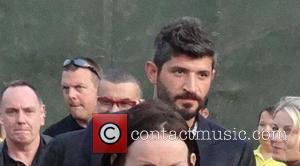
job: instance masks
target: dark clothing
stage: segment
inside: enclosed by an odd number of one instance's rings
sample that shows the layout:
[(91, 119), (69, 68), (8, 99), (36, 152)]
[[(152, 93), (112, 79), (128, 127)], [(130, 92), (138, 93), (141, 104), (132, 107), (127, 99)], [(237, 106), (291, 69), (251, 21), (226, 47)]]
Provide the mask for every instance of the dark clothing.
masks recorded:
[[(199, 138), (205, 138), (203, 139), (197, 140), (197, 143), (200, 155), (200, 165), (207, 166), (255, 166), (255, 160), (251, 144), (247, 142), (241, 140), (235, 139), (232, 135), (230, 140), (228, 133), (224, 132), (227, 131), (213, 122), (200, 116), (199, 116), (197, 120), (197, 131), (209, 131), (210, 135), (210, 140), (206, 139), (209, 138), (205, 134), (201, 136), (201, 133)], [(213, 136), (212, 131), (220, 131), (221, 134), (217, 134), (220, 132), (216, 132), (215, 136)], [(217, 140), (221, 137), (227, 140)]]
[[(103, 155), (101, 154), (92, 154), (92, 127), (90, 122), (87, 129), (66, 133), (58, 136), (51, 144), (50, 142), (45, 154), (45, 158), (43, 158), (41, 166), (73, 166), (77, 165), (92, 166), (101, 166)], [(198, 140), (197, 143), (200, 154), (200, 165), (207, 166), (255, 166), (255, 161), (252, 148), (250, 144), (244, 141), (238, 140), (225, 140), (221, 141), (211, 139), (213, 140)], [(224, 132), (226, 130), (214, 123), (200, 116), (197, 121), (197, 131), (220, 131)]]
[[(5, 140), (3, 144), (0, 144), (0, 166), (25, 166), (25, 164), (20, 161), (15, 160), (9, 156), (8, 152), (8, 148)], [(46, 146), (51, 139), (51, 137), (44, 135), (42, 135), (41, 138), (41, 140), (37, 151), (31, 164), (31, 166), (38, 166), (39, 161), (40, 162), (42, 154), (44, 153), (44, 150)]]
[(101, 162), (102, 154), (92, 154), (92, 126), (90, 122), (87, 128), (85, 129), (75, 131), (62, 134), (58, 136), (51, 142), (49, 144), (47, 148), (43, 159), (42, 160), (41, 166), (101, 166)]
[(68, 115), (68, 116), (56, 123), (47, 128), (43, 133), (43, 134), (48, 135), (52, 137), (54, 137), (60, 134), (68, 132), (77, 130), (84, 129), (83, 127), (78, 124), (74, 118), (70, 115)]

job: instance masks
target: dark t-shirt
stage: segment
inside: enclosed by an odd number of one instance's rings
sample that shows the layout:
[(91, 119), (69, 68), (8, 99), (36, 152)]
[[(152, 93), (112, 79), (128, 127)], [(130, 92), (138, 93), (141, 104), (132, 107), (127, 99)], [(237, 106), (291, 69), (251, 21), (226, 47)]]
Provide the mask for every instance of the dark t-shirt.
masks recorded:
[[(25, 166), (24, 162), (18, 161), (10, 157), (8, 153), (8, 148), (6, 142), (7, 141), (4, 141), (2, 151), (2, 159), (0, 159), (4, 161), (0, 161), (0, 165), (2, 166), (1, 164), (1, 163), (5, 164), (3, 166)], [(37, 151), (35, 155), (31, 164), (31, 166), (38, 166), (42, 155), (46, 145), (51, 139), (51, 137), (45, 136), (41, 136), (41, 140)]]
[(68, 132), (77, 130), (84, 129), (83, 127), (78, 124), (74, 118), (70, 115), (69, 115), (60, 121), (52, 125), (46, 129), (43, 133), (43, 134), (48, 135), (52, 137), (54, 137), (60, 134)]

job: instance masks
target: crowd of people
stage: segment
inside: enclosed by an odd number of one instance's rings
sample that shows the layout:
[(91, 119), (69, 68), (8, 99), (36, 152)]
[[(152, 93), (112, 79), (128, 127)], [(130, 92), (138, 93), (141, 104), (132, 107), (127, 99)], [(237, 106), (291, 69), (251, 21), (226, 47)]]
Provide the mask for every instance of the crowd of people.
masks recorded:
[[(206, 130), (208, 134), (217, 131), (220, 137), (226, 134), (226, 129), (209, 119), (208, 100), (208, 95), (216, 73), (216, 58), (214, 45), (207, 35), (198, 19), (191, 17), (183, 17), (163, 27), (157, 35), (154, 42), (155, 53), (153, 59), (145, 62), (145, 72), (154, 89), (153, 100), (144, 100), (140, 82), (131, 74), (122, 69), (103, 69), (93, 59), (86, 57), (77, 57), (73, 59), (66, 59), (62, 66), (61, 84), (64, 101), (70, 114), (41, 132), (41, 127), (45, 124), (46, 118), (45, 106), (39, 93), (31, 84), (22, 80), (17, 80), (10, 83), (1, 91), (0, 102), (0, 113), (1, 133), (6, 135), (0, 147), (0, 166), (100, 166), (142, 166), (146, 165), (161, 166), (179, 165), (186, 166), (200, 165), (205, 166), (282, 166), (286, 165), (293, 166), (300, 165), (300, 97), (284, 97), (276, 104), (263, 110), (259, 115), (258, 128), (260, 135), (259, 146), (255, 151), (249, 142), (239, 139), (220, 140), (212, 139), (179, 139), (181, 131), (190, 131), (196, 134)], [(127, 138), (128, 153), (93, 153), (92, 148), (93, 126), (91, 120), (94, 113), (103, 114), (111, 114), (120, 113), (128, 115), (128, 132), (137, 131), (159, 131), (147, 140)], [(159, 135), (163, 132), (175, 131), (175, 140), (162, 139)], [(286, 133), (284, 138), (280, 133)]]

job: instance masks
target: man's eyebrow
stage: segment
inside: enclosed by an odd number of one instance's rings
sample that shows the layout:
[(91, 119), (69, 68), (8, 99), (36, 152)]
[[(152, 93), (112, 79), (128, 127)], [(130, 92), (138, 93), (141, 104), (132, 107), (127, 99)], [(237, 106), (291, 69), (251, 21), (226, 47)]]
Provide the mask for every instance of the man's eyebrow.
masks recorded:
[(178, 69), (186, 71), (187, 71), (189, 70), (185, 68), (180, 66), (175, 65), (175, 66), (170, 67), (169, 70), (173, 70)]
[(4, 109), (7, 110), (19, 110), (14, 107), (8, 107)]
[(139, 163), (143, 166), (157, 166), (155, 164), (150, 161), (140, 160), (138, 160), (142, 163)]

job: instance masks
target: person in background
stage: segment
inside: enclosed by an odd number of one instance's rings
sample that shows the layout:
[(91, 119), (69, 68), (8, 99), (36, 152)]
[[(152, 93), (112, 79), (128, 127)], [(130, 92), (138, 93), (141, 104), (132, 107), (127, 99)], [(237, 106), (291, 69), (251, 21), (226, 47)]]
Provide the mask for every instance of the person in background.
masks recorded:
[(191, 139), (187, 134), (189, 129), (184, 119), (176, 112), (175, 112), (167, 105), (159, 101), (145, 101), (145, 102), (123, 112), (128, 114), (128, 139), (127, 143), (128, 149), (128, 153), (118, 154), (106, 154), (103, 158), (103, 165), (108, 166), (134, 166), (149, 165), (164, 166), (177, 165), (194, 166), (200, 160), (197, 160), (197, 156), (199, 156), (196, 145), (196, 141)]
[[(190, 17), (184, 17), (163, 27), (156, 37), (154, 42), (155, 52), (153, 61), (148, 61), (145, 66), (146, 73), (150, 81), (153, 85), (154, 91), (154, 98), (157, 98), (172, 106), (186, 121), (188, 125), (196, 134), (205, 131), (212, 134), (217, 130), (221, 137), (226, 130), (222, 127), (209, 120), (199, 116), (199, 111), (204, 107), (204, 103), (207, 98), (212, 82), (215, 76), (215, 52), (213, 44), (207, 36), (201, 24), (199, 19)], [(200, 160), (200, 165), (227, 166), (244, 166), (255, 165), (255, 160), (251, 144), (245, 141), (229, 139), (230, 140), (204, 139), (200, 139), (196, 141), (201, 155)], [(219, 136), (214, 137), (219, 139)]]
[(69, 115), (58, 122), (52, 125), (45, 130), (44, 133), (45, 134), (53, 137), (59, 134), (71, 131), (78, 130), (82, 129), (87, 127), (87, 121), (91, 118), (92, 114), (96, 112), (97, 100), (97, 93), (99, 82), (102, 76), (102, 70), (95, 61), (90, 58), (84, 57), (79, 57), (72, 59), (66, 59), (63, 64), (63, 70), (61, 80), (61, 85), (65, 103), (69, 111)]
[(282, 98), (277, 105), (274, 113), (272, 129), (274, 133), (273, 137), (271, 137), (272, 152), (272, 156), (274, 160), (282, 161), (288, 166), (300, 166), (300, 97), (287, 96)]
[(22, 80), (18, 80), (10, 83), (3, 89), (1, 93), (0, 104), (0, 122), (3, 126), (6, 134), (6, 137), (3, 144), (0, 144), (0, 166), (38, 166), (38, 163), (41, 159), (42, 154), (47, 144), (51, 139), (51, 137), (43, 135), (40, 135), (40, 131), (41, 127), (45, 124), (45, 115), (46, 117), (45, 107), (35, 88), (33, 86)]
[(98, 111), (98, 113), (113, 112), (117, 112), (121, 110), (125, 110), (128, 109), (142, 101), (142, 92), (141, 88), (140, 83), (135, 77), (123, 69), (113, 68), (109, 69), (107, 69), (104, 74), (103, 80), (100, 81), (98, 100), (99, 104)]
[[(86, 129), (66, 133), (56, 137), (54, 141), (50, 143), (47, 149), (41, 166), (72, 166), (76, 165), (81, 166), (100, 166), (99, 164), (102, 158), (102, 154), (92, 154), (92, 125), (90, 121)], [(108, 69), (103, 78), (107, 80), (101, 80), (98, 93), (99, 98), (98, 99), (97, 113), (110, 113), (118, 111), (124, 109), (128, 109), (136, 105), (141, 101), (142, 97), (141, 87), (140, 86), (137, 79), (132, 75), (124, 71), (120, 71), (120, 69)]]
[(261, 111), (259, 114), (258, 119), (258, 123), (259, 141), (260, 145), (258, 147), (254, 152), (257, 166), (285, 166), (285, 164), (274, 160), (272, 158), (272, 154), (271, 137), (273, 121), (274, 106), (269, 106)]

